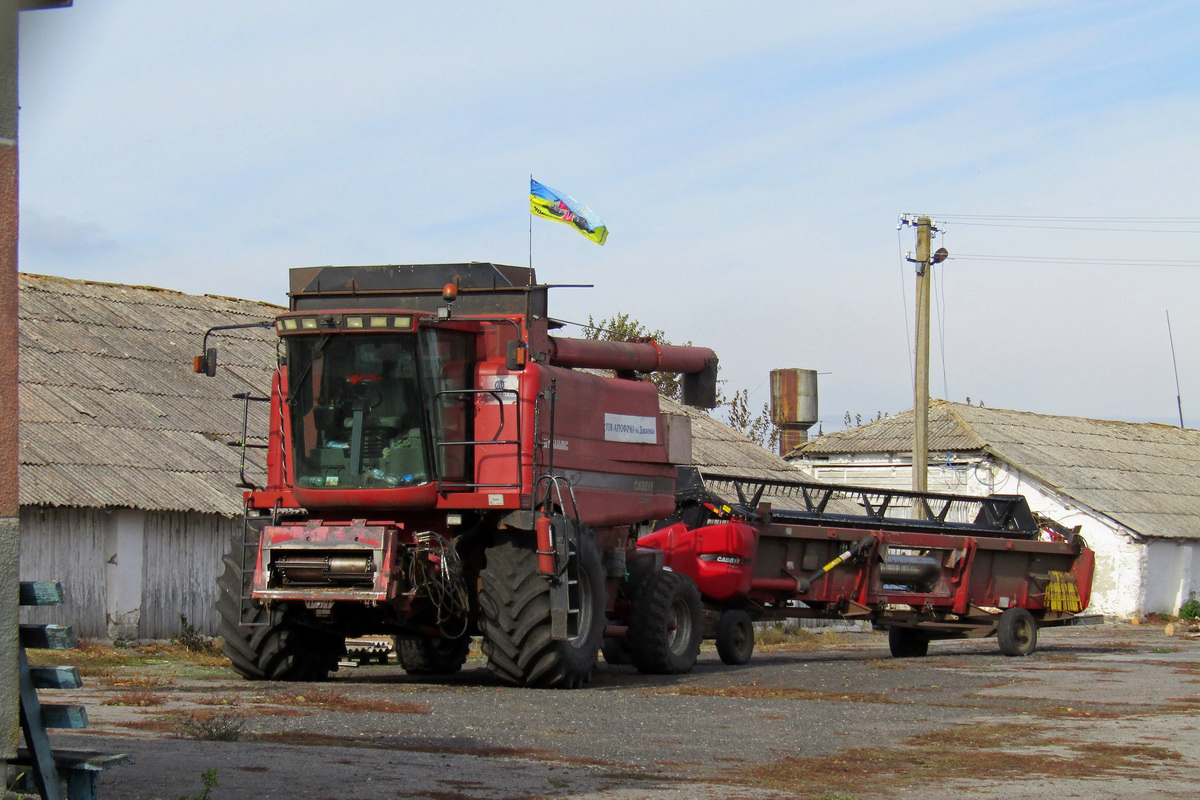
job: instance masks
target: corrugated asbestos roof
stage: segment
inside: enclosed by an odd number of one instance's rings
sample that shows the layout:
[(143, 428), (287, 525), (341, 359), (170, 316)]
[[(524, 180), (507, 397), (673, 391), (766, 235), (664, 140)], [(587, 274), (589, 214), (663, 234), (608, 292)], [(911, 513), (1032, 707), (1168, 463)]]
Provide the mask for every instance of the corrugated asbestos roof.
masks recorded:
[[(236, 486), (241, 451), (224, 443), (241, 438), (242, 406), (231, 395), (249, 390), (261, 395), (270, 389), (275, 335), (268, 328), (221, 332), (209, 339), (220, 350), (218, 376), (212, 379), (192, 372), (192, 357), (199, 352), (203, 332), (211, 326), (247, 323), (274, 317), (282, 309), (268, 304), (211, 296), (195, 296), (167, 290), (22, 274), (20, 278), (20, 502), (24, 505), (131, 508), (241, 514), (241, 495)], [(264, 441), (253, 433), (267, 430), (265, 403), (253, 403), (249, 441)], [(262, 475), (262, 450), (250, 450), (248, 477)]]
[(757, 444), (746, 436), (715, 419), (702, 411), (665, 398), (660, 398), (660, 406), (663, 412), (685, 415), (691, 419), (693, 462), (703, 473), (755, 479), (786, 480), (810, 479), (781, 457)]
[[(267, 304), (208, 295), (198, 296), (167, 290), (22, 274), (20, 278), (20, 496), (22, 505), (113, 507), (241, 514), (241, 492), (235, 488), (241, 451), (224, 443), (241, 438), (242, 404), (231, 397), (240, 392), (269, 393), (276, 338), (270, 329), (220, 331), (209, 340), (219, 348), (219, 369), (215, 379), (193, 373), (192, 362), (206, 328), (272, 318), (283, 309)], [(787, 462), (702, 412), (665, 399), (663, 409), (692, 418), (694, 460), (704, 471), (744, 477), (796, 479), (797, 471)], [(248, 441), (265, 444), (266, 403), (253, 403)], [(263, 450), (250, 450), (248, 477), (262, 483)]]
[[(1059, 492), (1147, 537), (1200, 539), (1200, 431), (1150, 423), (1133, 423), (1047, 415), (937, 401), (930, 408), (930, 450), (934, 452), (986, 452), (1035, 478)], [(866, 453), (910, 452), (914, 416), (911, 410), (894, 417), (810, 441), (794, 452), (801, 456)]]

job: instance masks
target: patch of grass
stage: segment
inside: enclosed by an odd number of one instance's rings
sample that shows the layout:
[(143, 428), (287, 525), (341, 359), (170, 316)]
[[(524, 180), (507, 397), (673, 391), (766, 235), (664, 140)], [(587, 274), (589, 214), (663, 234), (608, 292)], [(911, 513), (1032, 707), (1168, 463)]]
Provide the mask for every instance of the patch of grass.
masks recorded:
[(77, 667), (82, 675), (112, 681), (119, 679), (121, 668), (142, 669), (174, 664), (196, 666), (228, 666), (229, 662), (224, 656), (191, 652), (179, 644), (156, 642), (120, 648), (86, 639), (80, 639), (75, 650), (28, 650), (27, 654), (32, 665), (64, 665)]
[(180, 632), (171, 640), (173, 644), (179, 645), (189, 652), (206, 656), (221, 656), (221, 649), (217, 639), (203, 635), (188, 620), (185, 614), (180, 614)]
[(274, 693), (261, 697), (262, 701), (276, 705), (293, 706), (351, 713), (375, 712), (405, 714), (427, 714), (432, 712), (427, 704), (374, 699), (365, 699), (352, 697), (343, 692), (327, 689), (311, 688), (309, 689)]
[(117, 673), (115, 672), (103, 681), (108, 685), (114, 687), (136, 689), (152, 689), (166, 687), (174, 684), (176, 680), (175, 675), (156, 675), (143, 673), (131, 674)]
[(231, 695), (223, 695), (201, 694), (198, 697), (191, 698), (192, 702), (202, 705), (219, 706), (234, 706), (239, 705), (243, 702), (242, 698)]
[(956, 780), (989, 781), (1009, 779), (1134, 777), (1151, 776), (1162, 762), (1179, 760), (1181, 756), (1169, 748), (1141, 744), (1119, 745), (1053, 741), (1046, 731), (1026, 723), (975, 724), (958, 726), (915, 736), (892, 748), (857, 748), (823, 756), (790, 756), (775, 764), (744, 766), (727, 772), (736, 781), (747, 781), (761, 787), (808, 795), (828, 797), (863, 792), (879, 793), (882, 785), (885, 795), (899, 789), (938, 784)]
[(912, 664), (911, 659), (882, 658), (871, 659), (866, 662), (867, 666), (873, 669), (885, 669), (900, 670), (909, 668)]
[(147, 689), (135, 689), (130, 691), (119, 692), (104, 700), (102, 704), (108, 706), (149, 707), (163, 705), (165, 701), (161, 695)]
[(182, 715), (177, 724), (178, 734), (187, 738), (210, 741), (238, 741), (245, 731), (246, 719), (241, 714), (229, 712), (193, 712)]
[(765, 652), (785, 650), (816, 650), (826, 645), (841, 644), (845, 642), (845, 637), (833, 631), (818, 633), (813, 630), (789, 625), (784, 620), (768, 626), (755, 627), (755, 647)]

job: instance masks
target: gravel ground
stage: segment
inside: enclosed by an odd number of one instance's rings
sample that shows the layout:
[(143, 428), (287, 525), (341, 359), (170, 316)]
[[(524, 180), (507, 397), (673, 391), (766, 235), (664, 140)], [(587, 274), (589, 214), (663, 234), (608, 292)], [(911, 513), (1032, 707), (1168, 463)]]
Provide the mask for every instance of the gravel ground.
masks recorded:
[[(745, 667), (728, 667), (706, 651), (693, 671), (683, 676), (642, 676), (628, 667), (601, 666), (590, 688), (577, 691), (534, 691), (501, 686), (475, 658), (459, 674), (441, 681), (416, 680), (394, 665), (346, 668), (324, 684), (270, 684), (242, 681), (225, 669), (160, 665), (134, 673), (115, 670), (66, 695), (88, 705), (90, 732), (55, 735), (59, 745), (131, 753), (137, 763), (102, 775), (100, 796), (106, 800), (173, 800), (201, 795), (201, 772), (215, 768), (219, 784), (207, 800), (294, 798), (349, 800), (373, 798), (752, 798), (803, 797), (842, 800), (917, 796), (932, 800), (985, 797), (1195, 797), (1200, 780), (1200, 639), (1166, 635), (1161, 627), (1121, 625), (1042, 630), (1038, 652), (1026, 658), (1004, 658), (991, 641), (933, 643), (927, 659), (890, 659), (885, 636), (864, 633), (821, 636), (815, 648), (757, 653)], [(180, 723), (196, 719), (214, 729), (243, 726), (237, 742), (199, 740), (182, 735)]]

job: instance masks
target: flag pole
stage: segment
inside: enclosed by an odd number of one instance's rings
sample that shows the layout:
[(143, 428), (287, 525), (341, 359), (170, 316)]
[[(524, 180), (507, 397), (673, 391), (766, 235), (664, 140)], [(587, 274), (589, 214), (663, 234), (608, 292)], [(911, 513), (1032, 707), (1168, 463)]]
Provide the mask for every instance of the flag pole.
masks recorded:
[[(532, 270), (532, 211), (529, 214), (529, 267)], [(530, 174), (530, 183), (531, 187), (533, 182), (532, 174)]]

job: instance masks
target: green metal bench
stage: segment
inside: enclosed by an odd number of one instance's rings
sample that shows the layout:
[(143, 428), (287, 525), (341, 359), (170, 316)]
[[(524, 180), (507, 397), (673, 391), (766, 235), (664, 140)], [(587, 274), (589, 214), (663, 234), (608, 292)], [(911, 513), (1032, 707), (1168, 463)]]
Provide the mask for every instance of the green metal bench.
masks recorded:
[[(46, 729), (82, 729), (88, 726), (86, 707), (74, 704), (41, 703), (36, 689), (76, 689), (82, 687), (77, 667), (29, 666), (25, 652), (26, 648), (51, 649), (73, 649), (77, 645), (72, 627), (52, 624), (22, 624), (20, 628), (19, 666), (20, 720), (26, 745), (10, 763), (17, 768), (27, 768), (21, 788), (38, 792), (44, 800), (96, 800), (99, 773), (107, 769), (132, 763), (132, 757), (124, 754), (106, 754), (88, 751), (52, 750)], [(21, 582), (20, 587), (20, 604), (24, 606), (56, 606), (64, 601), (61, 583)]]

